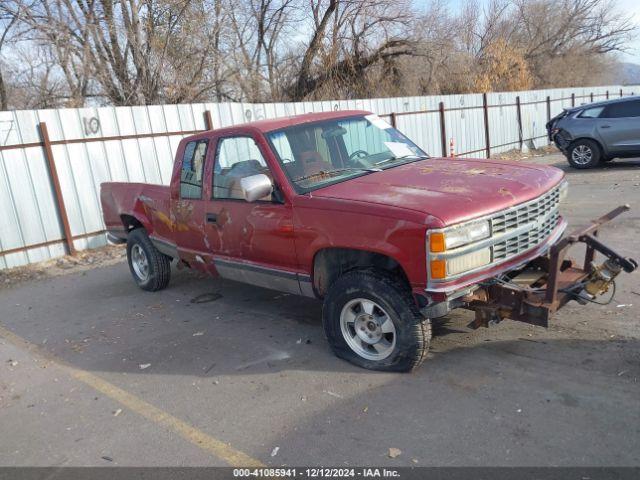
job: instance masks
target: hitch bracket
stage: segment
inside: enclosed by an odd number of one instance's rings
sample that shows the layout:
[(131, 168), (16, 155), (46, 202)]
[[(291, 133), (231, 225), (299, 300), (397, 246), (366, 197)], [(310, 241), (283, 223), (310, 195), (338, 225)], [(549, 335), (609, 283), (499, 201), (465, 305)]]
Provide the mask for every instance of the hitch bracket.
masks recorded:
[[(631, 273), (639, 266), (634, 259), (624, 257), (600, 241), (597, 237), (599, 227), (630, 209), (629, 205), (622, 205), (593, 221), (590, 225), (578, 229), (561, 239), (551, 247), (547, 255), (532, 260), (509, 281), (494, 281), (486, 283), (465, 298), (465, 308), (475, 310), (475, 319), (468, 325), (472, 328), (485, 327), (506, 318), (540, 326), (547, 327), (551, 316), (572, 299), (586, 303), (584, 299), (592, 298), (607, 291), (620, 271)], [(587, 247), (583, 265), (579, 267), (573, 260), (565, 258), (569, 248), (577, 243), (585, 243)], [(597, 251), (608, 259), (601, 265), (595, 265), (594, 260)], [(530, 284), (523, 280), (530, 279)]]

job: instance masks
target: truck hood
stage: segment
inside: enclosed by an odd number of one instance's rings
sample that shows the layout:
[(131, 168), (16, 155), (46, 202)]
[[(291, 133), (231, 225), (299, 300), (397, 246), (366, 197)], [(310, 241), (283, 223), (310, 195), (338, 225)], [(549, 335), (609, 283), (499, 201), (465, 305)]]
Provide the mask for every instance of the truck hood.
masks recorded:
[(440, 219), (445, 226), (495, 212), (537, 197), (559, 183), (565, 175), (560, 169), (549, 166), (541, 166), (514, 162), (443, 158), (432, 158), (369, 174), (313, 191), (312, 196), (392, 206), (412, 210), (431, 215)]

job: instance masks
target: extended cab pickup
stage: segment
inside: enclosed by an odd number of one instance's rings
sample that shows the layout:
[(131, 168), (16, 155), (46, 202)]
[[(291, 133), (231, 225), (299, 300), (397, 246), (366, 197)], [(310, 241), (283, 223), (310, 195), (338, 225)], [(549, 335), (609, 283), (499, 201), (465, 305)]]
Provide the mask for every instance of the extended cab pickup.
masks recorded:
[[(169, 284), (171, 259), (197, 270), (263, 287), (324, 300), (323, 325), (330, 345), (338, 356), (368, 369), (410, 371), (424, 361), (431, 337), (431, 319), (442, 317), (455, 307), (475, 310), (474, 326), (486, 325), (508, 318), (546, 326), (551, 314), (571, 299), (585, 302), (606, 291), (620, 270), (633, 271), (636, 262), (620, 257), (594, 237), (598, 226), (629, 207), (620, 207), (587, 228), (561, 240), (566, 224), (558, 209), (568, 187), (562, 171), (556, 168), (503, 161), (433, 158), (376, 115), (360, 111), (341, 111), (267, 120), (205, 132), (183, 139), (178, 146), (170, 187), (132, 183), (104, 183), (100, 192), (105, 224), (112, 242), (126, 242), (130, 269), (136, 283), (145, 290), (160, 290)], [(565, 258), (566, 247), (579, 241), (587, 242), (587, 256), (581, 268)], [(593, 262), (596, 249), (608, 258), (601, 266)]]

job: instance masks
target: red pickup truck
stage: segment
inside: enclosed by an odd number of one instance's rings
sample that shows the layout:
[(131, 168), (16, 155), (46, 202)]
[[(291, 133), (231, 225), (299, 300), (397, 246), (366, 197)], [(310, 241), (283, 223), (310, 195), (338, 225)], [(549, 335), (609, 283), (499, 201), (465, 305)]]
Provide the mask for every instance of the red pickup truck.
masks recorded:
[[(620, 270), (633, 271), (636, 262), (618, 255), (595, 238), (597, 227), (629, 207), (620, 207), (586, 228), (561, 240), (566, 224), (558, 209), (568, 187), (562, 171), (556, 168), (501, 161), (431, 157), (376, 114), (360, 111), (340, 111), (266, 120), (205, 132), (183, 139), (178, 148), (170, 186), (129, 183), (104, 183), (100, 191), (104, 220), (112, 242), (127, 242), (128, 261), (134, 280), (143, 290), (156, 291), (168, 286), (172, 258), (193, 269), (271, 289), (323, 299), (323, 326), (330, 346), (338, 356), (366, 368), (407, 372), (423, 362), (431, 339), (431, 319), (440, 318), (456, 307), (475, 310), (474, 326), (487, 325), (508, 318), (546, 326), (552, 313), (573, 298), (584, 303), (607, 290)], [(566, 247), (578, 241), (587, 242), (587, 256), (582, 267), (565, 258)], [(601, 266), (593, 262), (596, 249), (608, 258)]]

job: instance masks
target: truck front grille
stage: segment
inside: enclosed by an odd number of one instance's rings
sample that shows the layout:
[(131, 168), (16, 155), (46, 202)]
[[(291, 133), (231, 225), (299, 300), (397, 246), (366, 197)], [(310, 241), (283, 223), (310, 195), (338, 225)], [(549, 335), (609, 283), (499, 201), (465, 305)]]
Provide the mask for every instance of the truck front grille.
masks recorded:
[(493, 236), (505, 232), (549, 215), (552, 211), (557, 210), (559, 205), (559, 187), (555, 187), (541, 197), (532, 201), (497, 214), (491, 218)]
[(543, 222), (539, 228), (534, 228), (522, 234), (510, 238), (505, 241), (496, 243), (493, 248), (493, 260), (499, 260), (511, 257), (527, 251), (543, 242), (550, 235), (557, 224), (559, 218), (559, 214), (556, 210)]
[[(493, 245), (493, 261), (505, 259), (519, 254), (531, 249), (543, 242), (551, 233), (557, 225), (559, 218), (558, 209), (559, 205), (560, 187), (557, 186), (537, 199), (512, 208), (494, 215), (491, 219), (492, 235), (504, 235), (508, 238)], [(537, 226), (518, 235), (509, 237), (509, 232), (532, 222), (538, 222)]]

